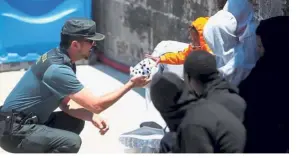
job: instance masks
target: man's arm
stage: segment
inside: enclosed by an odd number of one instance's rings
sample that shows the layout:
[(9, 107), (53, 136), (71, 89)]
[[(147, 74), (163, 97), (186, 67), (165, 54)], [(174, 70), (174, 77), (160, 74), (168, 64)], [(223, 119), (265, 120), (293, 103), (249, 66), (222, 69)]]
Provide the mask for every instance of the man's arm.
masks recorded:
[(130, 80), (129, 82), (119, 89), (115, 91), (105, 95), (98, 97), (100, 96), (95, 96), (91, 91), (86, 88), (84, 88), (80, 91), (74, 94), (71, 94), (69, 95), (70, 99), (71, 99), (80, 105), (92, 112), (97, 114), (105, 110), (115, 103), (116, 102), (124, 95), (133, 88), (134, 85), (133, 84)]
[(208, 131), (207, 133), (206, 129), (200, 126), (194, 125), (188, 125), (184, 128), (181, 128), (179, 132), (178, 133), (178, 138), (177, 136), (179, 146), (178, 150), (181, 150), (178, 152), (185, 153), (213, 153), (214, 151), (214, 149), (211, 143), (210, 137)]
[(109, 129), (109, 127), (105, 121), (105, 120), (100, 117), (100, 116), (93, 113), (84, 108), (73, 101), (70, 101), (69, 105), (67, 101), (68, 100), (68, 96), (65, 100), (65, 102), (60, 104), (60, 109), (64, 112), (76, 118), (87, 121), (91, 122), (92, 124), (100, 130), (101, 135), (104, 135)]
[(83, 86), (77, 78), (74, 72), (68, 66), (62, 65), (51, 65), (48, 69), (44, 75), (43, 82), (58, 98), (63, 99), (68, 97), (77, 103), (91, 112), (95, 113), (99, 113), (108, 108), (117, 101), (125, 94), (134, 87), (140, 87), (146, 85), (148, 82), (147, 78), (143, 76), (139, 77), (134, 77), (123, 86), (117, 90), (103, 96), (96, 96), (89, 90)]
[(60, 104), (60, 109), (71, 116), (72, 116), (79, 119), (87, 121), (92, 121), (92, 120), (94, 114), (81, 106), (79, 106), (79, 105), (72, 101), (70, 101), (69, 104)]

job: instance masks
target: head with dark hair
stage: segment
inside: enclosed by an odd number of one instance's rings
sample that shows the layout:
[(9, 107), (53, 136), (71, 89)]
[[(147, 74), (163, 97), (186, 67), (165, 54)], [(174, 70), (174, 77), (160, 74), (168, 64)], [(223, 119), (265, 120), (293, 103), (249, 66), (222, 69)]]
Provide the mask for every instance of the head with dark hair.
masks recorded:
[(184, 81), (178, 76), (175, 74), (171, 72), (165, 72), (161, 73), (158, 73), (154, 75), (151, 82), (150, 93), (151, 99), (155, 107), (159, 112), (167, 124), (171, 132), (172, 131), (176, 131), (178, 127), (186, 113), (187, 109), (192, 105), (190, 103), (196, 100), (196, 98), (193, 94), (192, 92), (188, 91), (188, 89), (186, 89)]
[(289, 45), (289, 16), (276, 16), (278, 17), (274, 17), (264, 20), (261, 21), (256, 30), (257, 38), (257, 48), (259, 52), (263, 54), (265, 52), (270, 52), (269, 55), (278, 56), (278, 54), (271, 54), (272, 52), (283, 51), (288, 51)]
[(92, 48), (96, 45), (95, 41), (99, 41), (103, 40), (105, 36), (102, 34), (96, 32), (96, 23), (93, 21), (89, 19), (81, 18), (74, 18), (69, 20), (64, 24), (62, 28), (61, 35), (60, 47), (67, 50), (68, 53), (70, 57), (73, 61), (76, 61), (84, 58), (88, 58), (90, 55)]
[(184, 86), (184, 81), (179, 77), (175, 74), (170, 72), (165, 72), (161, 73), (158, 73), (153, 76), (151, 83), (151, 90), (150, 88), (151, 99), (156, 109), (160, 112), (171, 111), (169, 110), (173, 107), (169, 107), (175, 105), (181, 94)]
[(192, 87), (197, 94), (200, 95), (203, 93), (204, 85), (216, 79), (219, 74), (219, 73), (216, 66), (216, 60), (214, 56), (208, 52), (199, 50), (200, 51), (195, 51), (191, 52), (185, 61), (184, 66), (184, 78), (189, 87)]
[(82, 42), (87, 42), (91, 44), (95, 44), (95, 42), (91, 40), (83, 38), (84, 37), (70, 36), (72, 35), (62, 34), (61, 32), (60, 39), (61, 37), (60, 43), (60, 47), (62, 47), (66, 49), (69, 49), (72, 45), (73, 42), (78, 42), (82, 44), (84, 43)]
[(75, 59), (73, 60), (87, 59), (89, 56), (93, 47), (96, 45), (96, 42), (92, 40), (86, 39), (82, 37), (73, 36), (61, 33), (60, 47), (68, 50), (69, 54), (71, 52), (73, 56), (71, 57)]

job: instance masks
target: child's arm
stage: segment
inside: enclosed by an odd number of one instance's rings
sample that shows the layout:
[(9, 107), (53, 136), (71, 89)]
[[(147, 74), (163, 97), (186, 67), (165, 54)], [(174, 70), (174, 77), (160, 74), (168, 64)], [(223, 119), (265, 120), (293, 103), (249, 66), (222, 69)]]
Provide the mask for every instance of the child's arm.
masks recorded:
[(169, 64), (174, 65), (180, 65), (184, 64), (184, 62), (186, 58), (192, 50), (191, 46), (189, 46), (189, 47), (183, 50), (184, 51), (179, 51), (178, 53), (174, 52), (170, 52), (166, 53), (161, 56), (160, 55), (160, 59), (159, 63)]

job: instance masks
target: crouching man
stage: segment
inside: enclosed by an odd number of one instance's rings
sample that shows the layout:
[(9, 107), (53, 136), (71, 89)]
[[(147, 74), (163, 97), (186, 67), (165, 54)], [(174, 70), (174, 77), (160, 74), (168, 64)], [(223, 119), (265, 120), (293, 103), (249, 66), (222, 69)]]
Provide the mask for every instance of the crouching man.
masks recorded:
[[(84, 121), (90, 121), (99, 129), (101, 134), (105, 134), (108, 130), (106, 123), (97, 115), (112, 105), (133, 88), (145, 86), (149, 82), (147, 78), (143, 77), (136, 77), (132, 78), (122, 87), (115, 91), (99, 97), (95, 95), (81, 84), (76, 76), (76, 68), (75, 61), (89, 57), (91, 50), (95, 45), (96, 41), (102, 41), (105, 36), (96, 32), (96, 25), (94, 21), (87, 19), (71, 19), (66, 22), (62, 29), (60, 46), (51, 50), (43, 55), (31, 67), (24, 75), (6, 99), (0, 110), (0, 145), (4, 150), (14, 153), (77, 153), (81, 146), (82, 141), (79, 135), (84, 127)], [(77, 103), (79, 107), (73, 108), (67, 105), (70, 99)], [(60, 112), (52, 112), (59, 107), (63, 110)]]

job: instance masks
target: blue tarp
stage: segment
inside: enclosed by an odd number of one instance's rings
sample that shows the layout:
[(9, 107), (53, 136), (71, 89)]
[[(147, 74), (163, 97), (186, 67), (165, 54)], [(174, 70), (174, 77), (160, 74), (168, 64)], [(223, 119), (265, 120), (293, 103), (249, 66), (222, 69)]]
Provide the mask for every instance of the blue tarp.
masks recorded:
[(65, 21), (72, 17), (84, 17), (91, 18), (91, 0), (2, 0), (0, 3), (0, 63), (27, 62), (34, 61), (41, 55), (54, 47), (58, 46), (60, 39), (60, 34), (61, 28)]

